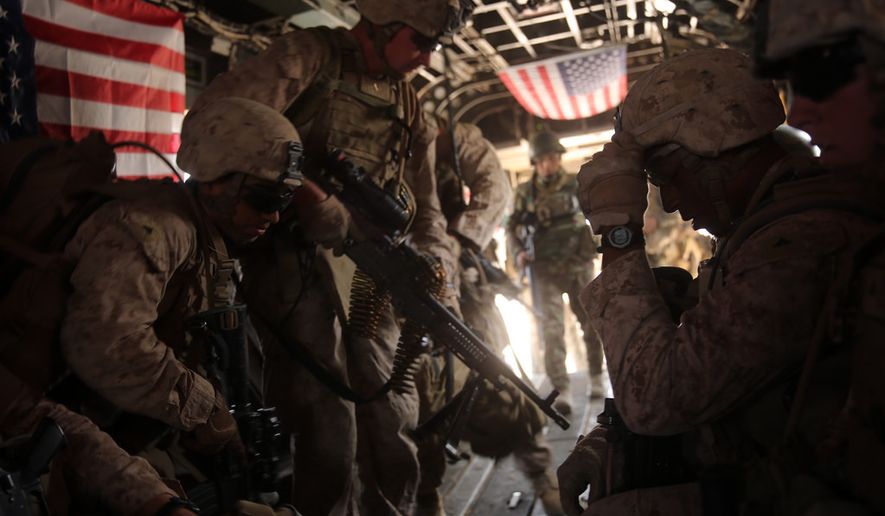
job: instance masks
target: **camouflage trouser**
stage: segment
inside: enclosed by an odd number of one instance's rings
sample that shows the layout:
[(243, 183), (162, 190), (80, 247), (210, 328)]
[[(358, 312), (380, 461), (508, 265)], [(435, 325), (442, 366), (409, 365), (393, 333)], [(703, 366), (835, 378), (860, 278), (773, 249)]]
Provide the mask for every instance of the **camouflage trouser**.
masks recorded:
[[(270, 339), (265, 339), (266, 367), (266, 397), (269, 404), (276, 406), (284, 429), (294, 434), (294, 462), (293, 497), (296, 508), (304, 515), (411, 514), (419, 474), (416, 447), (406, 433), (417, 425), (417, 397), (412, 393), (405, 395), (388, 394), (378, 400), (356, 404), (341, 398), (320, 381), (288, 352)], [(391, 311), (381, 326), (380, 338), (372, 341), (354, 338), (344, 341), (340, 324), (325, 280), (315, 274), (308, 276), (291, 315), (298, 341), (310, 351), (316, 361), (359, 395), (367, 397), (378, 391), (390, 375), (398, 331)]]
[(532, 267), (532, 288), (535, 289), (533, 300), (537, 302), (544, 319), (540, 322), (544, 345), (544, 355), (545, 369), (553, 387), (561, 391), (568, 389), (569, 379), (565, 365), (566, 349), (564, 338), (564, 311), (562, 293), (568, 294), (570, 307), (580, 324), (583, 331), (583, 337), (586, 348), (589, 374), (593, 375), (602, 373), (603, 350), (596, 333), (589, 324), (589, 319), (580, 305), (579, 296), (584, 286), (589, 283), (593, 275), (592, 266), (588, 264), (587, 269), (576, 274), (573, 270), (559, 269), (554, 265), (548, 267), (536, 266)]
[[(506, 328), (502, 317), (494, 303), (494, 294), (466, 283), (462, 288), (461, 307), (465, 322), (481, 336), (485, 342), (500, 354), (508, 343)], [(420, 404), (420, 421), (425, 421), (445, 404), (445, 386), (444, 357), (428, 357), (417, 374), (416, 381)], [(418, 443), (421, 478), (417, 496), (430, 495), (441, 485), (446, 465), (442, 436), (436, 436)], [(529, 479), (537, 478), (552, 466), (552, 450), (540, 432), (534, 439), (522, 443), (512, 452), (517, 466)], [(454, 362), (454, 392), (459, 391), (463, 387), (470, 370), (456, 358)]]

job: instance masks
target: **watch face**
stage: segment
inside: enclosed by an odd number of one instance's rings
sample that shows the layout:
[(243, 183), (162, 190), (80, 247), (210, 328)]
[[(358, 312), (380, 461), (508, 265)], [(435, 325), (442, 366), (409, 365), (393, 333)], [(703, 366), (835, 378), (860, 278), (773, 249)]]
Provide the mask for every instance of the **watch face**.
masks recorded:
[(623, 248), (628, 246), (632, 242), (633, 233), (630, 229), (624, 226), (617, 226), (609, 231), (607, 238), (610, 245), (616, 248)]

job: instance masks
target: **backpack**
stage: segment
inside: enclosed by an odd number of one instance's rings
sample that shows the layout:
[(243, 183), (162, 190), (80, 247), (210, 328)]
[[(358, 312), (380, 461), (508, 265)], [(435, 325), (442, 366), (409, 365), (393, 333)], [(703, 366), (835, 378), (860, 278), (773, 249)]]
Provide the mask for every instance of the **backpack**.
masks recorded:
[(65, 246), (85, 219), (109, 199), (147, 194), (143, 190), (168, 182), (152, 180), (115, 182), (115, 147), (130, 143), (109, 144), (101, 133), (95, 131), (79, 142), (53, 140), (45, 137), (34, 137), (0, 145), (0, 362), (40, 393), (47, 391), (65, 372), (58, 336), (69, 293), (68, 280), (75, 264), (66, 262), (63, 256)]

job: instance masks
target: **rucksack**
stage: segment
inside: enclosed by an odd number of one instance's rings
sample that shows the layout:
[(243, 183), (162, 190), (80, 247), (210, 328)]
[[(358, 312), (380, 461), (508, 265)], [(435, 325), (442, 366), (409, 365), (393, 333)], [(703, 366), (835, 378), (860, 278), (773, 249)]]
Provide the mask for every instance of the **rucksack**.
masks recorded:
[(95, 131), (79, 142), (53, 140), (46, 137), (34, 137), (0, 145), (0, 361), (39, 392), (45, 392), (65, 371), (58, 338), (69, 292), (68, 280), (75, 264), (66, 262), (63, 256), (64, 248), (84, 220), (109, 199), (145, 195), (137, 183), (152, 186), (166, 181), (145, 180), (136, 182), (122, 181), (116, 184), (114, 148), (128, 143), (110, 145), (101, 133)]

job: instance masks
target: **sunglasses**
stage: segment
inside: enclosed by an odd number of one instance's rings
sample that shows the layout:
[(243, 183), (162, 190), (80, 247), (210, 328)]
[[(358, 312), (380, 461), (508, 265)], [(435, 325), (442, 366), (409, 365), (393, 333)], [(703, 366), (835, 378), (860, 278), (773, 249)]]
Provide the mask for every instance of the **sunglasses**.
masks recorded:
[(293, 196), (293, 191), (281, 191), (278, 187), (257, 185), (244, 185), (240, 196), (242, 200), (255, 210), (261, 213), (270, 213), (282, 211), (291, 203)]

